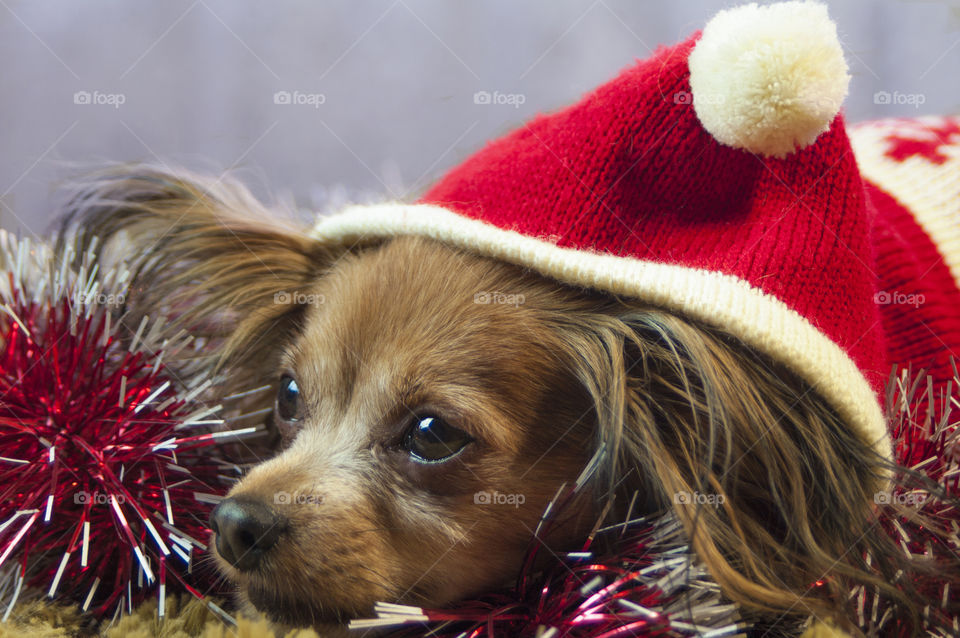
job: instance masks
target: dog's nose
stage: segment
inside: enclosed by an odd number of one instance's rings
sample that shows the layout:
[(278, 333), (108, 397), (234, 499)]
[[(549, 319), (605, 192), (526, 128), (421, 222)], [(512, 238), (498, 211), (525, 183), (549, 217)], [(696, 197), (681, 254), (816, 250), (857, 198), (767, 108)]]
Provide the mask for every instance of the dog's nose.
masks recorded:
[(279, 538), (284, 526), (283, 519), (266, 505), (256, 500), (242, 497), (231, 497), (223, 500), (214, 508), (210, 518), (210, 526), (216, 534), (216, 545), (218, 553), (240, 571), (250, 571), (257, 566), (264, 554), (274, 546)]

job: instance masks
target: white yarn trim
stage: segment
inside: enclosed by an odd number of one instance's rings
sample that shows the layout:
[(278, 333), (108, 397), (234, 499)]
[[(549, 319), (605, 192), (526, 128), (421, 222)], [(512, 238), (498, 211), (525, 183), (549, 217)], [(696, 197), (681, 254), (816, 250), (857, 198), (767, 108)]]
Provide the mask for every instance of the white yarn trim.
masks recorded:
[(434, 205), (390, 203), (370, 206), (353, 206), (333, 216), (319, 218), (310, 234), (319, 241), (351, 247), (395, 236), (423, 236), (482, 255), (524, 266), (561, 281), (637, 299), (683, 314), (730, 332), (750, 346), (791, 368), (810, 384), (870, 444), (887, 458), (891, 458), (890, 439), (878, 399), (864, 376), (847, 354), (805, 319), (778, 300), (737, 277), (716, 272), (566, 248), (474, 220)]

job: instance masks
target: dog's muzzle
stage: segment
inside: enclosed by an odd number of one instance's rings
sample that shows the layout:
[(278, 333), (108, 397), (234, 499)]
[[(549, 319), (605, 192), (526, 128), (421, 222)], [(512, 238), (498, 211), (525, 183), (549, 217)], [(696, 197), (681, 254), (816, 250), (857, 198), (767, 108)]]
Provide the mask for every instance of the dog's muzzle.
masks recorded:
[(285, 520), (265, 504), (259, 501), (238, 496), (224, 499), (215, 508), (211, 514), (210, 525), (216, 536), (216, 550), (222, 557), (240, 571), (248, 571), (257, 567), (266, 553), (275, 546), (286, 525)]

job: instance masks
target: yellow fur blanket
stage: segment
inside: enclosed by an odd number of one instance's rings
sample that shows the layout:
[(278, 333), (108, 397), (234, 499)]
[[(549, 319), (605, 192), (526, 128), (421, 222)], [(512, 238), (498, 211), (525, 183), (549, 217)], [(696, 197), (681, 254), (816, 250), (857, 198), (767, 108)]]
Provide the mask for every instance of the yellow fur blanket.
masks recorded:
[(131, 615), (122, 617), (113, 623), (105, 623), (97, 630), (90, 628), (75, 608), (41, 601), (30, 602), (17, 606), (7, 623), (0, 623), (0, 638), (71, 638), (75, 636), (99, 636), (103, 638), (321, 638), (312, 629), (296, 630), (282, 635), (276, 634), (266, 620), (240, 618), (236, 627), (227, 626), (202, 603), (194, 599), (172, 597), (167, 599), (165, 620), (158, 619), (156, 601), (147, 601)]
[[(20, 604), (6, 623), (0, 623), (0, 638), (71, 638), (75, 636), (90, 635), (102, 638), (323, 638), (311, 629), (294, 630), (282, 635), (276, 634), (266, 620), (239, 618), (237, 627), (228, 627), (203, 604), (193, 599), (170, 597), (166, 605), (166, 619), (158, 620), (155, 601), (147, 601), (131, 615), (122, 617), (112, 624), (105, 624), (98, 630), (89, 629), (75, 608), (39, 601)], [(805, 632), (801, 638), (849, 638), (848, 634), (822, 623), (816, 623)]]

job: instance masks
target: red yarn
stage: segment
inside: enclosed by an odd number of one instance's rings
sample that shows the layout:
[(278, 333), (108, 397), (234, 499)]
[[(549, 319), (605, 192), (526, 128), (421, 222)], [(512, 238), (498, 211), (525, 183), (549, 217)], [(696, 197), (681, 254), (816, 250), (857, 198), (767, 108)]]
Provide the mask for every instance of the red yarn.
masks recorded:
[(893, 365), (942, 366), (941, 351), (960, 352), (960, 332), (945, 323), (941, 333), (924, 319), (903, 320), (903, 305), (882, 303), (882, 294), (921, 293), (929, 306), (927, 316), (960, 307), (960, 294), (954, 281), (921, 267), (897, 268), (894, 261), (931, 265), (934, 248), (912, 216), (887, 203), (874, 187), (869, 201), (840, 115), (816, 143), (781, 159), (764, 158), (720, 144), (703, 129), (691, 104), (687, 57), (696, 41), (696, 36), (679, 45), (661, 49), (565, 109), (538, 117), (482, 149), (443, 177), (421, 200), (500, 227), (586, 251), (595, 251), (731, 274), (786, 303), (849, 354), (878, 393)]
[(960, 144), (960, 120), (945, 119), (941, 124), (933, 125), (903, 119), (900, 132), (890, 134), (887, 138), (889, 146), (886, 152), (887, 156), (894, 160), (901, 162), (911, 157), (918, 156), (923, 158), (932, 163), (940, 165), (948, 161), (948, 156), (943, 153), (945, 147)]

